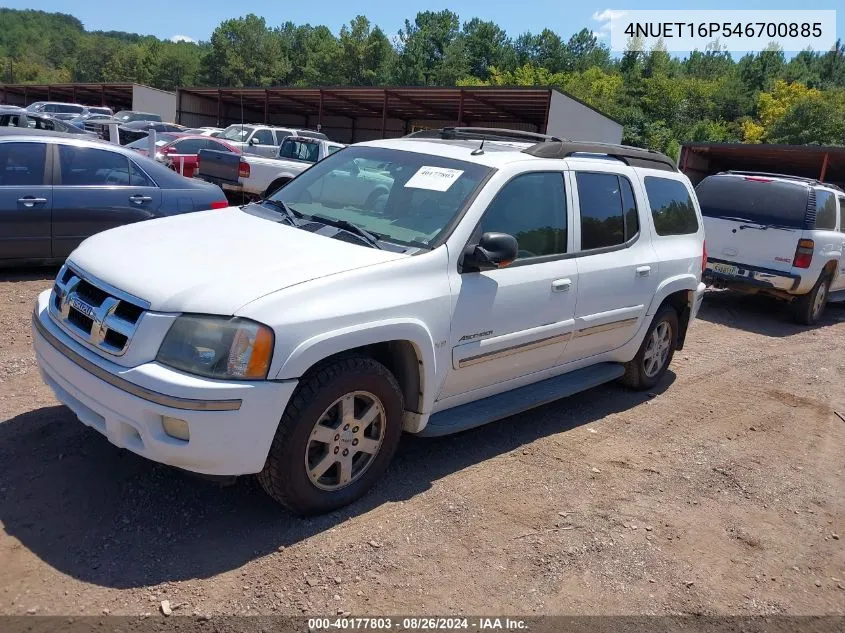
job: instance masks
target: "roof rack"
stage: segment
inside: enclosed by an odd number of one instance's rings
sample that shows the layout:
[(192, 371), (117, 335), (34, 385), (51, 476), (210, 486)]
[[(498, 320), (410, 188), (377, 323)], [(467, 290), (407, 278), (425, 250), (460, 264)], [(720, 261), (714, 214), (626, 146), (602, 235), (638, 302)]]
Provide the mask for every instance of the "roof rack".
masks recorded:
[(748, 176), (758, 176), (778, 178), (798, 181), (808, 184), (828, 187), (843, 192), (842, 188), (834, 184), (821, 181), (817, 179), (787, 174), (768, 172), (754, 171), (732, 170), (720, 172), (718, 174), (726, 174)]
[(604, 143), (562, 141), (538, 143), (521, 151), (540, 158), (557, 158), (562, 159), (577, 154), (599, 154), (614, 158), (621, 161), (630, 166), (650, 168), (677, 172), (678, 168), (673, 160), (664, 154), (650, 150), (630, 146)]
[(564, 140), (559, 137), (520, 130), (497, 128), (473, 127), (444, 127), (439, 129), (429, 130), (422, 130), (406, 135), (405, 138), (436, 138), (446, 140), (484, 140), (503, 141), (548, 142), (553, 141), (560, 142)]

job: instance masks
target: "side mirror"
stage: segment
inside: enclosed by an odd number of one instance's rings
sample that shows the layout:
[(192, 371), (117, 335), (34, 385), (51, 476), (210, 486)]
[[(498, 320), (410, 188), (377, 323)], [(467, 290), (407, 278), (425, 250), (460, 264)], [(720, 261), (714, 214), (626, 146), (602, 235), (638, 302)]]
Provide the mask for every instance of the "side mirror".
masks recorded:
[(464, 253), (461, 272), (478, 272), (507, 267), (518, 257), (518, 243), (515, 237), (508, 234), (489, 232), (482, 235), (478, 244), (470, 244)]
[(258, 140), (257, 138), (253, 136), (248, 142), (249, 145), (253, 146), (258, 144)]

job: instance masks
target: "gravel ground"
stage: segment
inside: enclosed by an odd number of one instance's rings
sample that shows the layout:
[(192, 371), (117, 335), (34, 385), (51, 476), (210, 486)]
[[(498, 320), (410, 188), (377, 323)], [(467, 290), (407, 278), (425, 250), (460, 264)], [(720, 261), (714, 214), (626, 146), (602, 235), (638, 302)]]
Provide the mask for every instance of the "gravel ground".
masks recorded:
[(30, 315), (36, 293), (50, 285), (55, 269), (0, 274), (0, 614), (156, 614), (166, 599), (175, 614), (556, 614), (845, 614), (845, 419), (845, 344), (845, 307), (830, 306), (822, 326), (807, 329), (792, 324), (780, 303), (712, 291), (665, 380), (653, 394), (633, 393), (613, 384), (456, 436), (438, 439), (405, 438), (387, 477), (370, 495), (347, 509), (317, 519), (301, 520), (276, 507), (249, 477), (225, 487), (147, 461), (115, 447), (77, 421), (40, 380), (31, 349)]

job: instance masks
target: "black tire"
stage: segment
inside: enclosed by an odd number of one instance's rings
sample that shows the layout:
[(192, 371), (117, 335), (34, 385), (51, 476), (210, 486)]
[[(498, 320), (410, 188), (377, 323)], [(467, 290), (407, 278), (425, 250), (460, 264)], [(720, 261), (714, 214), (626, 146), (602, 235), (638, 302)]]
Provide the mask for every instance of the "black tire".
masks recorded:
[[(793, 301), (792, 308), (793, 319), (798, 323), (805, 325), (815, 325), (821, 318), (828, 300), (830, 281), (830, 275), (824, 272), (819, 278), (811, 291)], [(817, 306), (816, 301), (820, 293), (824, 293), (820, 307)]]
[(277, 191), (291, 180), (290, 178), (283, 178), (272, 182), (265, 190), (262, 195), (262, 200), (267, 198)]
[[(386, 367), (369, 357), (355, 355), (331, 361), (312, 370), (302, 379), (283, 413), (263, 470), (258, 475), (258, 479), (265, 491), (274, 499), (293, 512), (302, 515), (313, 515), (328, 512), (347, 505), (364, 495), (385, 472), (397, 448), (402, 431), (404, 409), (402, 392), (396, 379)], [(380, 446), (361, 474), (339, 489), (326, 491), (312, 481), (306, 464), (315, 426), (329, 407), (339, 399), (353, 392), (366, 392), (378, 398), (385, 414), (384, 429)], [(340, 480), (340, 463), (337, 463), (337, 476)]]
[[(655, 315), (636, 356), (625, 365), (625, 373), (620, 380), (623, 384), (634, 389), (641, 390), (651, 389), (661, 380), (672, 360), (677, 345), (679, 329), (678, 314), (672, 306), (664, 304)], [(652, 365), (647, 366), (646, 357), (650, 345), (654, 339), (654, 332), (665, 323), (669, 328), (668, 353), (655, 372)]]

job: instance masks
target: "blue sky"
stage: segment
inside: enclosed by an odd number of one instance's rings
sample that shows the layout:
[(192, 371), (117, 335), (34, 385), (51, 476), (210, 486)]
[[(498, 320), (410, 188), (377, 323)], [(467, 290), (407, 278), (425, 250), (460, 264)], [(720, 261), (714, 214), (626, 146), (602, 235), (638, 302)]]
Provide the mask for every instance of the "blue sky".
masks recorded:
[[(513, 37), (527, 31), (538, 32), (547, 27), (566, 37), (584, 27), (600, 32), (602, 23), (593, 18), (608, 9), (737, 9), (760, 10), (760, 21), (765, 20), (766, 9), (796, 9), (800, 6), (785, 0), (769, 0), (740, 2), (727, 0), (701, 3), (684, 0), (668, 2), (610, 4), (593, 0), (574, 2), (563, 0), (457, 0), (433, 2), (422, 0), (403, 6), (397, 2), (350, 2), (346, 0), (320, 0), (316, 2), (302, 2), (271, 0), (255, 0), (245, 3), (229, 0), (204, 0), (200, 2), (164, 0), (145, 0), (142, 5), (130, 8), (124, 3), (120, 10), (105, 9), (100, 2), (70, 2), (66, 0), (4, 0), (3, 6), (21, 9), (27, 8), (69, 13), (80, 19), (89, 30), (120, 30), (154, 35), (164, 39), (182, 35), (197, 40), (208, 39), (215, 27), (223, 20), (252, 12), (262, 16), (273, 26), (290, 20), (296, 23), (324, 24), (336, 32), (359, 12), (380, 26), (392, 38), (407, 18), (412, 19), (417, 11), (450, 8), (464, 20), (476, 17), (495, 21)], [(809, 9), (842, 9), (841, 0), (813, 0)], [(837, 34), (845, 40), (845, 9), (837, 13)]]

